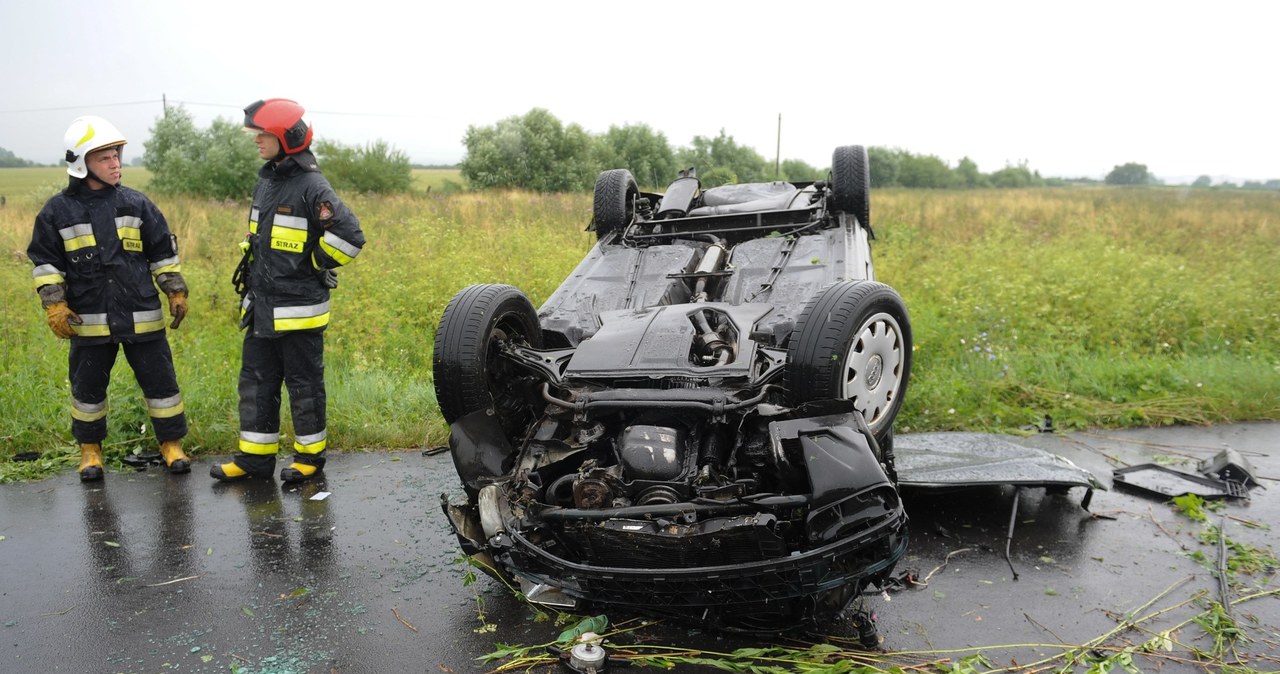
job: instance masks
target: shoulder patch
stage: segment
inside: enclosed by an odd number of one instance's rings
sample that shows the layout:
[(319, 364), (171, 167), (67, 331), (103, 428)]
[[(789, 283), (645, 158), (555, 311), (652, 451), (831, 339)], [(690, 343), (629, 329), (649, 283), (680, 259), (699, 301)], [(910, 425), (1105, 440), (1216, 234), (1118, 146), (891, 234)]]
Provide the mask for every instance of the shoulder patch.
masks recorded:
[(334, 212), (332, 204), (328, 201), (322, 201), (319, 206), (318, 213), (318, 218), (321, 220), (327, 220), (333, 217)]

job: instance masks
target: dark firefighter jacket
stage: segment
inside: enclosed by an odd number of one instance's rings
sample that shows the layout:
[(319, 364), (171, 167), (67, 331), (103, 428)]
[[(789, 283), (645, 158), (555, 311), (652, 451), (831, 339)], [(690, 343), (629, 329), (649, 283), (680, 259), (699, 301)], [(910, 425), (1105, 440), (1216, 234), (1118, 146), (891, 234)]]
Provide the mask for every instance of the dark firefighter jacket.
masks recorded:
[(93, 190), (81, 185), (50, 198), (37, 216), (27, 254), (35, 266), (33, 271), (34, 287), (65, 285), (65, 299), (70, 309), (80, 316), (82, 325), (72, 325), (81, 344), (154, 340), (164, 335), (165, 322), (154, 277), (181, 270), (176, 240), (160, 210), (142, 193), (122, 186)]
[(247, 325), (255, 337), (270, 338), (285, 332), (304, 330), (323, 330), (329, 321), (329, 287), (324, 283), (325, 272), (348, 263), (357, 256), (366, 241), (357, 217), (338, 197), (320, 171), (313, 154), (308, 150), (288, 157), (278, 164), (269, 161), (260, 169), (249, 218), (249, 261), (242, 308), (242, 325)]

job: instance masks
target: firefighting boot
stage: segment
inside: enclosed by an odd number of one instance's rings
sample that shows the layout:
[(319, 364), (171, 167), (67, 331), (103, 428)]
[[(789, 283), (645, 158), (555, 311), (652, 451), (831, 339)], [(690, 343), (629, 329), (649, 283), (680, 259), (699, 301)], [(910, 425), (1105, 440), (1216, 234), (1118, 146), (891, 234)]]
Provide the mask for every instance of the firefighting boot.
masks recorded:
[(160, 453), (170, 473), (175, 474), (188, 473), (190, 470), (190, 459), (182, 450), (179, 439), (161, 442), (160, 447)]
[(296, 454), (292, 463), (281, 470), (280, 477), (283, 482), (290, 483), (298, 483), (306, 481), (322, 473), (325, 462), (324, 456)]
[(79, 470), (80, 481), (85, 482), (101, 480), (104, 476), (103, 457), (100, 443), (80, 443), (81, 459)]
[(250, 478), (259, 478), (270, 479), (274, 471), (275, 463), (275, 455), (254, 455), (241, 452), (235, 454), (230, 462), (212, 465), (210, 470), (211, 477), (224, 482), (238, 481)]

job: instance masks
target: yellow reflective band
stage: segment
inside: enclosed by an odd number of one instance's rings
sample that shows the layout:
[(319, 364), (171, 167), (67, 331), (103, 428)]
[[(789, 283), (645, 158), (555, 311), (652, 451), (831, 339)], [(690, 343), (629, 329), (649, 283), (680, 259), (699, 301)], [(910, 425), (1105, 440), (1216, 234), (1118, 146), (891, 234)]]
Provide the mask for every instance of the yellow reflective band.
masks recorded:
[(149, 311), (133, 312), (132, 316), (134, 323), (134, 331), (138, 334), (160, 330), (164, 329), (164, 315), (160, 309), (157, 309)]
[(166, 408), (148, 408), (148, 413), (151, 418), (169, 418), (177, 416), (184, 413), (184, 403), (180, 402), (177, 405)]
[(304, 445), (298, 442), (294, 441), (294, 450), (299, 453), (306, 454), (317, 454), (325, 450), (327, 443), (327, 439), (321, 439), (320, 441)]
[(80, 223), (58, 229), (58, 234), (64, 240), (64, 248), (67, 244), (65, 242), (70, 242), (71, 240), (86, 237), (92, 237), (94, 232), (92, 223)]
[(240, 438), (238, 446), (240, 451), (248, 454), (263, 455), (273, 455), (278, 453), (278, 442), (274, 443), (254, 443)]
[(140, 252), (144, 249), (141, 239), (141, 233), (139, 228), (130, 226), (122, 226), (120, 221), (138, 221), (136, 217), (131, 218), (117, 218), (117, 233), (122, 243), (123, 249), (127, 251)]
[(60, 274), (51, 274), (34, 277), (34, 287), (38, 289), (42, 286), (47, 285), (55, 285), (65, 282), (64, 277)]
[(96, 313), (94, 314), (80, 314), (81, 324), (71, 326), (78, 336), (86, 337), (109, 336), (110, 332), (107, 319), (107, 314), (103, 313)]
[(124, 250), (138, 252), (142, 250), (140, 227), (142, 223), (141, 218), (134, 216), (116, 216), (115, 221), (118, 236), (122, 242)]
[(155, 261), (150, 263), (149, 268), (153, 276), (157, 276), (163, 273), (177, 273), (181, 271), (180, 257), (175, 255), (170, 257)]
[(314, 305), (277, 307), (273, 311), (273, 323), (275, 330), (280, 332), (321, 327), (329, 323), (329, 301)]
[(77, 336), (86, 337), (90, 337), (109, 336), (111, 333), (108, 325), (104, 324), (90, 324), (86, 323), (81, 325), (71, 325)]
[(93, 414), (85, 414), (73, 408), (71, 414), (73, 419), (87, 423), (96, 421), (105, 417), (107, 413), (105, 410), (101, 412)]
[(64, 283), (65, 279), (62, 271), (53, 264), (43, 264), (35, 267), (32, 272), (34, 285), (37, 289), (45, 285), (54, 285)]
[(71, 414), (74, 419), (84, 422), (92, 422), (104, 418), (107, 414), (108, 408), (106, 400), (98, 404), (91, 404), (81, 403), (73, 399), (72, 404)]
[(70, 252), (92, 246), (96, 246), (96, 237), (92, 234), (71, 238), (64, 241), (64, 248), (66, 252)]
[(327, 240), (321, 238), (320, 243), (320, 248), (341, 265), (349, 264), (354, 258), (329, 244)]
[(308, 237), (307, 223), (305, 219), (292, 216), (277, 215), (271, 231), (271, 249), (301, 253)]
[(330, 316), (329, 311), (317, 316), (298, 318), (276, 318), (274, 321), (274, 329), (279, 332), (308, 329), (324, 326), (328, 324)]
[(293, 241), (305, 242), (307, 238), (308, 234), (307, 230), (288, 227), (277, 224), (272, 230), (272, 237)]
[(94, 137), (95, 131), (91, 124), (87, 124), (86, 134), (78, 141), (76, 142), (75, 147), (79, 147)]

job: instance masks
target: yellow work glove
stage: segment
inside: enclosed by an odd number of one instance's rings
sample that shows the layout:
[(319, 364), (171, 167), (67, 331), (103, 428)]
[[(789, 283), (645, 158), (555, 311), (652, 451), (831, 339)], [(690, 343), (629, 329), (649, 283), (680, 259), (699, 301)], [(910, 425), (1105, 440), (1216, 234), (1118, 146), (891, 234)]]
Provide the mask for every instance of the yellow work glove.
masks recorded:
[(186, 292), (175, 292), (168, 295), (170, 313), (173, 319), (169, 327), (177, 330), (187, 313), (188, 309)]
[(71, 326), (83, 324), (81, 318), (70, 309), (66, 302), (57, 302), (46, 306), (47, 320), (50, 329), (60, 338), (69, 339), (77, 334)]

